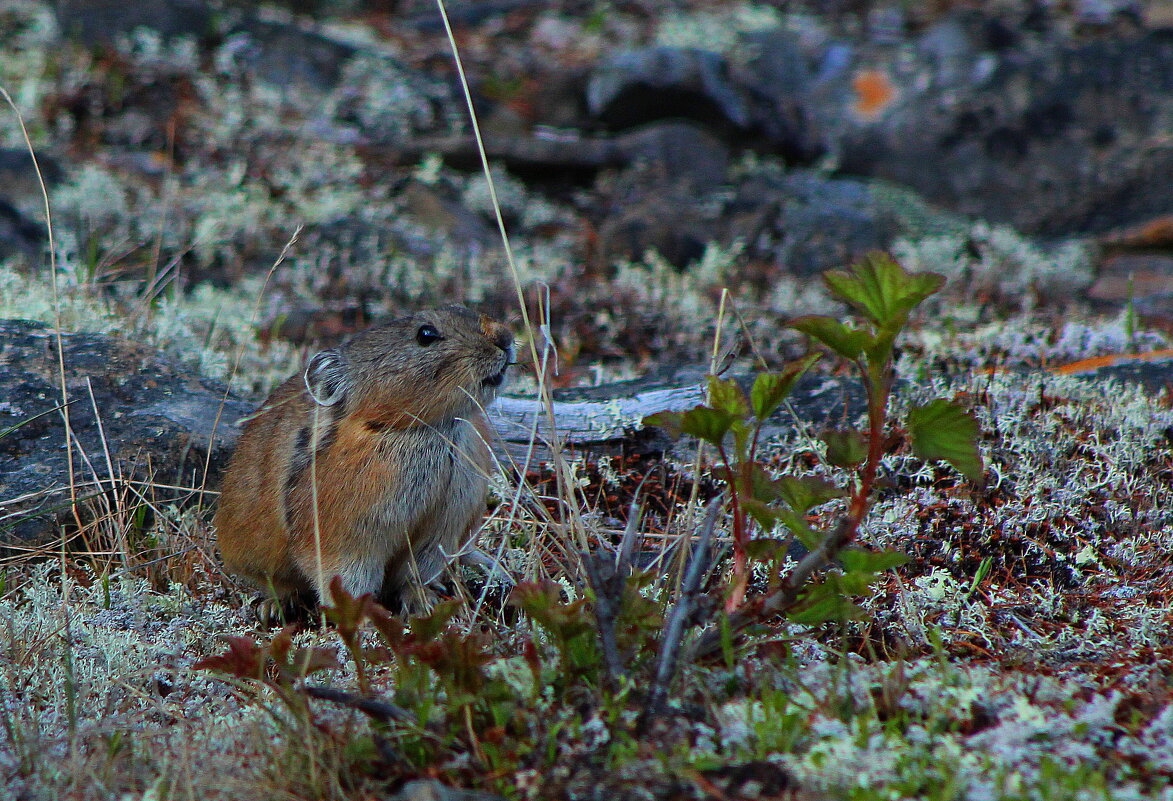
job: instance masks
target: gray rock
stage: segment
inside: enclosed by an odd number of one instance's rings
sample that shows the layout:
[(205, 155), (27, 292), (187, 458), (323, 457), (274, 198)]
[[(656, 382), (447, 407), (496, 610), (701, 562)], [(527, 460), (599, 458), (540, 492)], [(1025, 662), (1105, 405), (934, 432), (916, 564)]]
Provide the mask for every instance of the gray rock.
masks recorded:
[(715, 238), (718, 216), (715, 209), (693, 190), (689, 185), (677, 182), (657, 182), (650, 185), (640, 185), (614, 199), (598, 230), (599, 246), (606, 262), (621, 260), (640, 260), (650, 251), (655, 251), (675, 267), (683, 269), (703, 255), (707, 244)]
[[(691, 122), (675, 120), (654, 123), (611, 136), (582, 137), (575, 134), (560, 137), (547, 134), (488, 135), (483, 139), (487, 157), (501, 162), (516, 175), (534, 177), (548, 184), (554, 176), (592, 176), (604, 169), (641, 166), (655, 170), (664, 175), (690, 181), (697, 187), (712, 187), (725, 183), (730, 156), (726, 144), (708, 129)], [(479, 149), (472, 135), (416, 137), (388, 153), (403, 160), (417, 160), (430, 153), (439, 153), (451, 166), (470, 171), (480, 171)]]
[[(449, 23), (455, 28), (477, 26), (489, 21), (497, 20), (511, 12), (528, 7), (543, 7), (547, 0), (459, 0), (444, 4)], [(399, 11), (403, 16), (406, 25), (424, 32), (442, 32), (444, 28), (443, 22), (434, 0), (399, 0)]]
[(666, 118), (685, 118), (713, 124), (723, 122), (744, 130), (752, 126), (751, 101), (745, 88), (730, 80), (728, 63), (718, 54), (693, 48), (651, 47), (614, 54), (596, 68), (587, 83), (587, 107), (591, 114), (612, 128), (623, 129)]
[[(750, 143), (803, 164), (828, 154), (843, 174), (883, 179), (904, 185), (956, 213), (1010, 225), (1028, 234), (1059, 236), (1100, 232), (1173, 212), (1173, 140), (1173, 31), (1118, 32), (1111, 38), (1076, 41), (1038, 21), (1028, 25), (1025, 17), (1013, 26), (981, 10), (960, 10), (937, 21), (904, 46), (889, 40), (849, 44), (779, 29), (745, 34), (738, 64), (712, 52), (656, 46), (614, 54), (590, 73), (586, 93), (589, 114), (612, 129), (626, 129), (668, 119), (698, 120), (731, 145)], [(891, 91), (866, 107), (859, 81), (869, 72)]]
[(306, 87), (326, 92), (338, 85), (345, 65), (357, 52), (356, 48), (316, 32), (291, 24), (250, 19), (243, 22), (229, 33), (229, 37), (235, 37), (234, 47), (237, 60), (259, 79), (272, 85)]
[[(0, 148), (0, 186), (4, 187), (5, 196), (11, 199), (19, 207), (26, 210), (30, 208), (43, 209), (43, 195), (31, 157), (26, 148)], [(59, 160), (41, 149), (37, 149), (37, 163), (47, 188), (51, 189), (61, 181), (65, 172)]]
[(619, 163), (650, 166), (665, 177), (684, 182), (699, 190), (713, 189), (726, 183), (730, 152), (721, 140), (702, 127), (691, 123), (677, 121), (659, 123), (642, 127), (615, 138)]
[[(218, 384), (175, 366), (142, 346), (105, 335), (63, 333), (61, 337), (73, 447), (73, 483), (85, 516), (98, 508), (100, 495), (132, 487), (157, 503), (193, 497), (199, 489), (215, 487), (238, 432), (236, 424), (253, 405), (228, 396)], [(46, 543), (53, 537), (57, 520), (69, 515), (70, 475), (55, 332), (43, 324), (16, 320), (0, 321), (0, 481), (0, 542), (26, 546)], [(162, 485), (188, 487), (192, 490), (165, 489)]]
[(1173, 211), (1173, 141), (1167, 136), (1173, 124), (1173, 31), (1156, 31), (1129, 39), (1095, 41), (1078, 45), (1050, 45), (1027, 53), (1017, 50), (943, 59), (940, 52), (945, 31), (937, 28), (923, 45), (922, 61), (903, 72), (883, 62), (875, 66), (891, 80), (896, 94), (890, 105), (869, 121), (854, 114), (848, 103), (830, 136), (829, 148), (841, 154), (841, 169), (853, 174), (880, 177), (906, 185), (956, 212), (1012, 225), (1030, 234), (1061, 235), (1102, 231)]
[(901, 225), (877, 203), (869, 184), (855, 179), (826, 177), (809, 171), (797, 170), (783, 175), (753, 175), (741, 183), (727, 209), (725, 240), (744, 242), (749, 255), (785, 265), (788, 271), (797, 275), (815, 275), (827, 269), (839, 268), (869, 251), (886, 248), (901, 230)]
[(0, 260), (19, 258), (33, 264), (39, 263), (45, 250), (46, 235), (44, 225), (27, 217), (0, 195)]
[(111, 44), (120, 36), (131, 34), (137, 27), (152, 29), (166, 38), (181, 36), (205, 37), (214, 33), (215, 12), (205, 0), (169, 0), (163, 3), (156, 0), (57, 0), (54, 6), (60, 28), (64, 34), (90, 45)]
[(839, 268), (867, 252), (888, 247), (895, 236), (907, 232), (906, 223), (878, 200), (868, 182), (846, 178), (835, 178), (804, 170), (786, 172), (766, 171), (745, 176), (731, 186), (703, 187), (646, 171), (623, 177), (602, 213), (598, 227), (601, 250), (607, 259), (641, 259), (648, 250), (656, 250), (673, 265), (683, 269), (702, 255), (709, 241), (731, 246), (739, 242), (746, 257), (778, 264), (795, 275), (813, 275), (830, 268)]
[(815, 67), (796, 34), (783, 28), (745, 33), (741, 36), (747, 56), (745, 66), (739, 75), (748, 85), (757, 100), (753, 108), (756, 128), (768, 146), (791, 160), (805, 163), (820, 157), (825, 149), (814, 112), (814, 99), (811, 94), (816, 78)]

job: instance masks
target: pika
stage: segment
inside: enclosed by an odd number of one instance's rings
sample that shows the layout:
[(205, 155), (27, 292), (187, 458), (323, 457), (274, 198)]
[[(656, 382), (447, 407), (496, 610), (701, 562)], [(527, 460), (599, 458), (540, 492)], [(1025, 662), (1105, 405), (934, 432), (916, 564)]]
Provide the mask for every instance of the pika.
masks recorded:
[(514, 359), (514, 337), (505, 325), (457, 305), (415, 313), (359, 333), (340, 347), (315, 354), (304, 371), (279, 385), (246, 424), (228, 468), (214, 522), (225, 565), (283, 603), (301, 599), (330, 603), (325, 591), (334, 575), (351, 595), (377, 593), (382, 600), (406, 602), (405, 590), (435, 581), (445, 566), (445, 555), (455, 554), (474, 535), (486, 510), (490, 427), (483, 410), (495, 398)]

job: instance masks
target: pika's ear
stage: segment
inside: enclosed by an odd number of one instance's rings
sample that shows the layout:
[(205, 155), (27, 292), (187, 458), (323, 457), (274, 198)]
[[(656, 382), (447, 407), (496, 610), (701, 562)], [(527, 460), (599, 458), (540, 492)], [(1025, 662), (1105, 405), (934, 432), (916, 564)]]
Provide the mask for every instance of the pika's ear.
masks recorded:
[(310, 361), (304, 373), (304, 382), (311, 398), (320, 406), (332, 406), (343, 400), (346, 393), (346, 379), (343, 360), (339, 351), (330, 349), (317, 353)]

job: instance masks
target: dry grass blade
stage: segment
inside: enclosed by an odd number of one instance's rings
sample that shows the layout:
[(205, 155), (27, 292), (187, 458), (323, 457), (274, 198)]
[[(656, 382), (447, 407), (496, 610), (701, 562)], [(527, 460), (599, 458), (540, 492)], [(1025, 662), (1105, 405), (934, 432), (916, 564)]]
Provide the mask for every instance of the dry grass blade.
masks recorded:
[[(470, 89), (453, 30), (447, 12), (444, 0), (435, 0), (452, 54), (462, 92), (466, 103), (473, 135), (489, 194), (511, 279), (517, 298), (537, 384), (537, 397), (545, 410), (548, 423), (548, 442), (559, 492), (565, 502), (566, 524), (562, 529), (569, 532), (579, 551), (587, 550), (587, 538), (580, 507), (574, 496), (575, 489), (574, 472), (565, 456), (557, 425), (546, 369), (552, 341), (548, 302), (538, 312), (545, 321), (541, 326), (535, 326), (526, 302), (525, 293), (499, 202), (494, 178), (490, 167)], [(545, 346), (539, 354), (537, 331), (541, 331)], [(520, 482), (525, 484), (526, 470), (520, 472)], [(537, 436), (536, 427), (532, 435)]]
[[(62, 340), (56, 254), (56, 246), (49, 197), (43, 174), (20, 110), (5, 87), (0, 87), (0, 93), (16, 115), (27, 150), (32, 160), (44, 206), (50, 262), (50, 276), (54, 301), (53, 306), (56, 319), (54, 328), (56, 340), (58, 377), (62, 403), (61, 410), (65, 431), (65, 443), (70, 486), (70, 498), (75, 521), (80, 528), (82, 524), (77, 504), (77, 491), (74, 474), (73, 433), (70, 417), (70, 403), (65, 375), (64, 350)], [(66, 553), (63, 546), (59, 555), (63, 584), (66, 571)], [(67, 595), (62, 596), (63, 611), (67, 604)]]

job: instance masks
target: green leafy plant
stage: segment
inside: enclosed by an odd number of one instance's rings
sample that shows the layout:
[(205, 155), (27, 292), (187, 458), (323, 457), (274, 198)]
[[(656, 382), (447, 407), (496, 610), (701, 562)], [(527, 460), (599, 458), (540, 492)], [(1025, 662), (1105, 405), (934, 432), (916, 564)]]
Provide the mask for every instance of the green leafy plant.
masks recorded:
[[(686, 411), (657, 414), (645, 421), (676, 434), (688, 434), (714, 446), (720, 459), (718, 470), (728, 487), (732, 518), (733, 561), (731, 586), (724, 605), (733, 632), (767, 616), (785, 612), (795, 622), (813, 624), (858, 616), (860, 611), (850, 598), (864, 593), (880, 572), (900, 564), (905, 558), (896, 552), (878, 553), (850, 546), (873, 501), (881, 461), (894, 426), (887, 413), (893, 382), (895, 343), (914, 309), (943, 285), (942, 275), (909, 273), (887, 255), (874, 252), (845, 271), (830, 271), (823, 276), (830, 293), (854, 312), (850, 323), (828, 316), (802, 316), (789, 324), (853, 367), (860, 375), (867, 401), (867, 423), (860, 429), (827, 431), (822, 436), (828, 463), (847, 472), (846, 486), (811, 477), (773, 476), (756, 460), (763, 423), (783, 404), (798, 380), (818, 359), (817, 352), (798, 360), (781, 372), (758, 374), (747, 394), (737, 381), (710, 377), (708, 403)], [(978, 425), (968, 411), (950, 400), (937, 399), (912, 408), (903, 424), (914, 453), (921, 459), (946, 461), (975, 483), (981, 480), (982, 464), (977, 445)], [(750, 559), (779, 563), (793, 538), (807, 548), (807, 555), (785, 573), (773, 569), (768, 590), (747, 600)], [(806, 517), (816, 507), (839, 496), (847, 498), (845, 511), (830, 530), (815, 530)], [(768, 534), (780, 525), (788, 537), (751, 539), (751, 521)], [(716, 648), (723, 633), (714, 631), (702, 639), (703, 650)], [(836, 559), (842, 570), (814, 577)]]
[[(727, 602), (727, 610), (732, 611), (743, 602), (748, 580), (749, 532), (747, 514), (756, 518), (768, 513), (762, 496), (773, 496), (785, 489), (767, 477), (757, 461), (761, 427), (787, 398), (797, 380), (820, 357), (816, 354), (795, 362), (782, 372), (760, 374), (755, 380), (748, 397), (736, 381), (709, 377), (709, 403), (683, 412), (663, 412), (645, 419), (646, 424), (659, 426), (676, 435), (689, 434), (714, 445), (719, 453), (730, 494), (733, 517), (734, 580)], [(834, 496), (838, 491), (829, 485), (808, 482), (804, 488), (812, 499), (823, 495)], [(732, 434), (732, 450), (726, 442)]]

